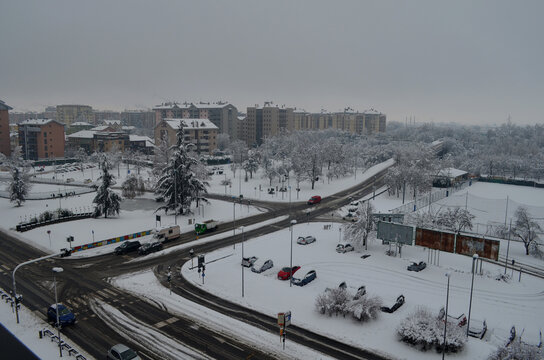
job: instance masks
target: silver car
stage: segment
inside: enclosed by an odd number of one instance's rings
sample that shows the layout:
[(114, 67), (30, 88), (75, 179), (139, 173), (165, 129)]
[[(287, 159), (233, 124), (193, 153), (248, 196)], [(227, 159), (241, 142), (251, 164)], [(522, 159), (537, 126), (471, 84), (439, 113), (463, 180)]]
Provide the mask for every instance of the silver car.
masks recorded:
[(270, 259), (263, 261), (262, 260), (258, 260), (254, 262), (251, 268), (251, 271), (257, 273), (261, 273), (273, 267), (273, 261)]
[(110, 348), (110, 349), (107, 354), (107, 359), (110, 360), (141, 360), (141, 359), (134, 350), (130, 349), (130, 348), (123, 344), (117, 344)]
[(336, 248), (336, 252), (341, 253), (345, 253), (350, 251), (354, 251), (354, 247), (351, 244), (347, 243), (339, 243)]
[(306, 245), (312, 243), (316, 241), (316, 238), (313, 236), (308, 236), (304, 237), (300, 236), (302, 237), (298, 237), (297, 242), (297, 244)]

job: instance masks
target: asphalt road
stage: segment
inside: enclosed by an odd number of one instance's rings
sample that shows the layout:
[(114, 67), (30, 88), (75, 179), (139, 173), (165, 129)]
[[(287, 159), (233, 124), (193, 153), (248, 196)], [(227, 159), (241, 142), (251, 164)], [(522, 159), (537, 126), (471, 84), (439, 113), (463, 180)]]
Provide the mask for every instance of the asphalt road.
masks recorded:
[[(172, 314), (159, 304), (152, 304), (111, 286), (107, 280), (111, 277), (144, 269), (154, 268), (159, 280), (164, 281), (165, 264), (180, 265), (180, 259), (188, 260), (188, 250), (181, 250), (160, 257), (128, 264), (125, 260), (137, 255), (114, 256), (110, 254), (86, 259), (55, 258), (25, 266), (17, 272), (17, 291), (24, 296), (23, 304), (45, 319), (47, 307), (54, 302), (54, 295), (51, 269), (55, 266), (62, 266), (64, 271), (57, 279), (59, 298), (73, 308), (79, 321), (75, 325), (63, 328), (62, 332), (76, 342), (75, 346), (98, 358), (103, 358), (111, 345), (122, 342), (134, 348), (146, 359), (170, 358), (167, 352), (161, 352), (162, 342), (158, 340), (147, 343), (110, 318), (103, 319), (96, 311), (102, 304), (108, 304), (137, 321), (140, 327), (156, 330), (170, 341), (181, 343), (213, 358), (230, 359), (250, 358), (255, 359), (268, 359), (274, 356), (228, 335), (195, 323), (191, 319)], [(385, 170), (378, 175), (362, 184), (325, 198), (319, 205), (309, 208), (305, 202), (273, 203), (251, 201), (251, 205), (267, 208), (267, 212), (225, 224), (212, 234), (227, 233), (225, 238), (193, 247), (196, 253), (203, 253), (241, 242), (241, 233), (230, 237), (233, 228), (254, 224), (285, 215), (291, 215), (288, 219), (244, 233), (246, 239), (275, 231), (282, 227), (289, 227), (291, 218), (300, 221), (312, 221), (324, 216), (329, 217), (334, 210), (351, 202), (351, 198), (359, 198), (372, 192), (383, 184)], [(276, 334), (278, 329), (274, 318), (225, 301), (198, 289), (176, 275), (172, 289), (180, 295), (220, 312)], [(298, 327), (290, 327), (288, 335), (289, 340), (308, 346), (334, 358), (345, 359), (388, 359), (380, 355), (328, 338)], [(21, 242), (8, 233), (0, 232), (0, 284), (6, 290), (12, 288), (11, 271), (19, 263), (42, 256), (42, 252)], [(185, 233), (178, 239), (165, 245), (169, 247), (195, 240), (195, 234)], [(229, 201), (238, 200), (220, 195), (209, 195), (210, 198)]]

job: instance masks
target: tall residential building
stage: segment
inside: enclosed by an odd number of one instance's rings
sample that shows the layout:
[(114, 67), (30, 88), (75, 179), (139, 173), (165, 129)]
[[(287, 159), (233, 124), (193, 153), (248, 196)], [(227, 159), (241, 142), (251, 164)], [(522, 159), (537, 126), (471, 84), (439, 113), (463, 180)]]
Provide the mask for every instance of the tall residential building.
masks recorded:
[(18, 124), (18, 128), (19, 144), (21, 147), (24, 159), (30, 160), (34, 160), (54, 158), (60, 158), (64, 157), (65, 139), (64, 124), (56, 120), (48, 119), (29, 119)]
[(238, 111), (236, 107), (230, 103), (218, 101), (214, 103), (206, 102), (191, 103), (185, 102), (181, 104), (176, 102), (164, 103), (153, 108), (155, 115), (155, 123), (157, 124), (162, 120), (166, 118), (196, 118), (207, 119), (217, 126), (220, 133), (228, 133), (232, 139), (238, 138), (238, 133), (237, 122)]
[(126, 110), (121, 113), (122, 124), (128, 126), (133, 126), (137, 128), (153, 129), (155, 125), (155, 113), (151, 111), (145, 110)]
[(105, 120), (121, 120), (121, 114), (120, 112), (104, 110), (93, 110), (94, 118), (94, 124), (100, 124)]
[(175, 119), (165, 118), (155, 126), (154, 135), (155, 145), (159, 146), (163, 138), (167, 140), (168, 145), (175, 145), (177, 140), (176, 134), (181, 124), (184, 126), (185, 142), (195, 144), (197, 153), (210, 154), (210, 156), (215, 148), (216, 150), (217, 144), (216, 140), (218, 133), (218, 127), (209, 120), (196, 118), (188, 119)]
[(242, 140), (246, 142), (248, 146), (256, 145), (260, 145), (263, 139), (269, 136), (279, 135), (280, 129), (284, 129), (293, 128), (294, 120), (293, 109), (291, 108), (280, 107), (269, 102), (265, 102), (263, 107), (256, 106), (247, 108), (247, 112), (245, 128), (245, 136)]
[(12, 110), (12, 108), (6, 104), (0, 99), (0, 153), (10, 157), (11, 152), (10, 145), (10, 136), (9, 115), (9, 110)]
[(57, 116), (56, 120), (68, 126), (75, 122), (87, 122), (92, 124), (96, 123), (95, 119), (95, 115), (93, 111), (91, 106), (83, 105), (58, 105), (56, 108), (57, 112)]

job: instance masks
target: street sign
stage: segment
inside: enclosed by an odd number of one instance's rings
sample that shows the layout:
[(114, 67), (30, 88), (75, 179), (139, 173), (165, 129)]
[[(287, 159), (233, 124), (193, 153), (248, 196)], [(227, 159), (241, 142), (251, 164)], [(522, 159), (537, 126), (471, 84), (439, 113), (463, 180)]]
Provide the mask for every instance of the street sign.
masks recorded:
[(281, 327), (283, 327), (285, 323), (285, 313), (278, 313), (278, 325)]
[(291, 323), (291, 311), (287, 311), (287, 312), (278, 313), (278, 325), (281, 327), (285, 327), (290, 325)]
[(291, 311), (287, 311), (284, 316), (285, 326), (287, 326), (291, 325)]

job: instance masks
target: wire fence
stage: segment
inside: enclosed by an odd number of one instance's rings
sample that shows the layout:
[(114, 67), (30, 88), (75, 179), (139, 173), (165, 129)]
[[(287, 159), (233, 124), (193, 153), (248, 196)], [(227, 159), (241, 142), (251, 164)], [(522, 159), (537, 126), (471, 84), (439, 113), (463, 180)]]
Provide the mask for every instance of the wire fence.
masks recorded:
[[(62, 190), (60, 189), (56, 191), (34, 192), (29, 192), (26, 197), (26, 200), (43, 200), (52, 199), (65, 198), (73, 196), (95, 192), (96, 190), (92, 188), (85, 188), (70, 188), (70, 190)], [(0, 197), (10, 199), (10, 192), (5, 190), (0, 190)]]

